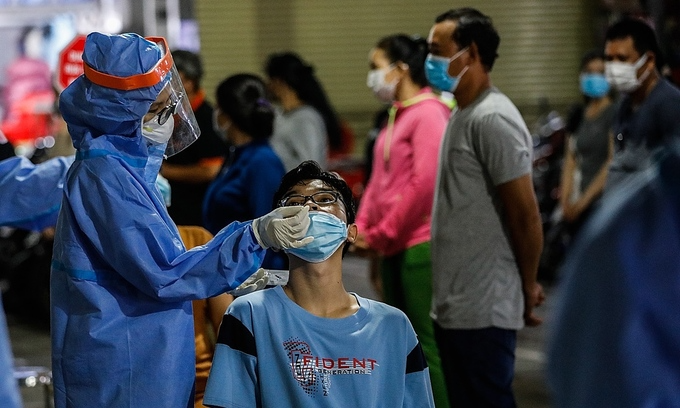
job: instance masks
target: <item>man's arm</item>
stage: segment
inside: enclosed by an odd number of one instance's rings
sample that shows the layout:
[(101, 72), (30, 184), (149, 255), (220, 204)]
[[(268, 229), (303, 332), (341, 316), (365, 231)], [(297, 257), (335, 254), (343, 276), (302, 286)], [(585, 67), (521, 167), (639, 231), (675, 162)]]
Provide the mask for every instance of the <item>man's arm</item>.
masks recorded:
[(529, 326), (536, 326), (543, 321), (533, 314), (533, 308), (543, 303), (544, 295), (542, 286), (537, 282), (537, 272), (543, 245), (543, 236), (541, 219), (532, 183), (531, 173), (497, 186), (498, 192), (503, 204), (507, 226), (512, 246), (521, 277), (525, 304), (524, 317), (525, 323)]

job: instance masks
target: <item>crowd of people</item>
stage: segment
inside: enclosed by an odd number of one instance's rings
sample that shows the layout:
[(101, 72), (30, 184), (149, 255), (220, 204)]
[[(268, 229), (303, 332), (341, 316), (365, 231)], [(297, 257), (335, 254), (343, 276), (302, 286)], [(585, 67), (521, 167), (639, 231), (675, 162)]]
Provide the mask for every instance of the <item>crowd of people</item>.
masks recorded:
[[(21, 156), (0, 161), (0, 225), (37, 230), (55, 228), (50, 287), (54, 400), (56, 408), (89, 406), (238, 407), (515, 407), (513, 384), (518, 330), (543, 323), (536, 310), (546, 299), (537, 277), (544, 232), (532, 180), (533, 140), (518, 108), (491, 80), (501, 38), (490, 17), (473, 8), (457, 8), (436, 15), (426, 39), (398, 33), (379, 39), (369, 53), (367, 85), (387, 108), (370, 153), (371, 172), (360, 203), (345, 180), (327, 167), (330, 157), (347, 149), (346, 125), (333, 108), (310, 64), (292, 52), (270, 54), (264, 68), (266, 79), (250, 72), (231, 75), (218, 84), (211, 107), (202, 86), (203, 68), (198, 54), (182, 50), (170, 51), (164, 38), (90, 33), (83, 52), (84, 74), (61, 93), (58, 105), (77, 153), (36, 165)], [(680, 91), (658, 72), (661, 56), (653, 28), (642, 21), (625, 17), (608, 28), (604, 46), (583, 56), (578, 79), (584, 100), (569, 122), (560, 194), (560, 214), (574, 241), (563, 270), (564, 284), (549, 346), (548, 378), (558, 407), (680, 405), (679, 369), (667, 361), (677, 356), (680, 332), (669, 323), (677, 294), (678, 266), (660, 248), (678, 245), (678, 155)], [(381, 300), (371, 300), (345, 290), (342, 278), (343, 258), (347, 252), (377, 260)], [(13, 408), (21, 405), (11, 372), (11, 350), (0, 318), (0, 374), (0, 405)], [(253, 279), (268, 281), (268, 270), (288, 270), (287, 283), (242, 295)], [(40, 205), (25, 205), (37, 190), (43, 195)]]

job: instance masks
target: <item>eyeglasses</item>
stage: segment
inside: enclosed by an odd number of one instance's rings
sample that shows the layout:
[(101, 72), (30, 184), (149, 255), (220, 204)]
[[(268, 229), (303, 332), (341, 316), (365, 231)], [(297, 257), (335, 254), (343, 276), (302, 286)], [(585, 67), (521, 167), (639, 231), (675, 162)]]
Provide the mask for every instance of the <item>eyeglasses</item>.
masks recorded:
[(291, 206), (302, 206), (310, 200), (314, 203), (322, 207), (329, 206), (336, 203), (340, 198), (339, 194), (335, 192), (327, 191), (321, 191), (308, 196), (297, 194), (293, 194), (288, 196), (284, 198), (280, 201), (280, 206), (286, 207)]
[(177, 108), (181, 99), (184, 95), (184, 93), (179, 93), (176, 99), (162, 109), (156, 114), (159, 125), (164, 125), (167, 121), (172, 115), (177, 113)]

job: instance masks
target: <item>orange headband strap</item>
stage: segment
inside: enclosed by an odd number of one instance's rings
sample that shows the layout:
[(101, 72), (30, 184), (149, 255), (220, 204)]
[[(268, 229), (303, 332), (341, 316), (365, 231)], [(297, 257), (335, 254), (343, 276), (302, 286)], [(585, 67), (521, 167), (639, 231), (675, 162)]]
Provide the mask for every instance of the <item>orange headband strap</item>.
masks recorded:
[(164, 47), (165, 54), (152, 69), (145, 73), (126, 77), (120, 77), (103, 73), (94, 69), (86, 63), (83, 64), (84, 74), (91, 82), (101, 86), (126, 91), (154, 86), (160, 82), (171, 69), (174, 63), (166, 41), (163, 37), (146, 37), (146, 39), (161, 45)]

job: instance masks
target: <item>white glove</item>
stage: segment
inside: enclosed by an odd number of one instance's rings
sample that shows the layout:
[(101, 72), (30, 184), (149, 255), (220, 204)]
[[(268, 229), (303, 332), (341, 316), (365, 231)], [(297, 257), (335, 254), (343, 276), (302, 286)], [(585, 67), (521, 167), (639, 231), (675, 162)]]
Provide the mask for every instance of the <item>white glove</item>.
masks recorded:
[(268, 271), (260, 267), (256, 272), (249, 277), (240, 285), (235, 289), (229, 292), (228, 293), (234, 296), (241, 296), (264, 288), (268, 284), (269, 280), (269, 276)]
[(264, 248), (271, 248), (276, 250), (302, 247), (313, 241), (314, 237), (305, 237), (310, 224), (309, 211), (309, 207), (305, 206), (292, 206), (290, 207), (280, 207), (261, 217), (254, 220), (252, 226), (256, 240)]

